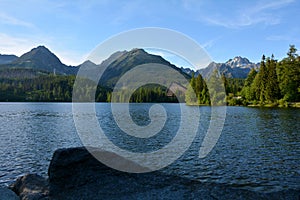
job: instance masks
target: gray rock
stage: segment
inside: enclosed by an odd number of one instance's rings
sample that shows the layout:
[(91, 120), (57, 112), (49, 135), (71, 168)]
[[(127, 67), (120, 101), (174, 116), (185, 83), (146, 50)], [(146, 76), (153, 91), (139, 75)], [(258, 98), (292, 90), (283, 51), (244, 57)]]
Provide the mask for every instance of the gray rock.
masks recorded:
[(47, 179), (43, 177), (36, 174), (28, 174), (26, 175), (18, 178), (15, 183), (13, 183), (10, 187), (21, 199), (22, 200), (35, 200), (46, 199), (48, 195), (49, 190), (48, 189), (48, 183)]
[(0, 200), (19, 200), (20, 198), (11, 190), (7, 188), (0, 187)]

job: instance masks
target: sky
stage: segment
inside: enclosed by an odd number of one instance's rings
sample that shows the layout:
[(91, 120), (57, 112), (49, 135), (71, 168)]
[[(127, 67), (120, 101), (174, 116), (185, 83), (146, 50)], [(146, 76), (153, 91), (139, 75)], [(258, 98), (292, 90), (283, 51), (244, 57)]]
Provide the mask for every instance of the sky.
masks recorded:
[[(42, 45), (46, 46), (60, 58), (62, 62), (68, 65), (77, 65), (83, 62), (92, 51), (102, 42), (115, 35), (132, 29), (148, 27), (157, 27), (170, 29), (184, 34), (196, 41), (211, 57), (215, 62), (224, 62), (236, 56), (246, 57), (253, 62), (260, 62), (262, 55), (270, 56), (274, 54), (277, 59), (285, 57), (291, 43), (300, 49), (300, 1), (292, 0), (254, 0), (250, 1), (182, 0), (151, 0), (134, 0), (130, 1), (110, 0), (15, 0), (0, 0), (0, 54), (14, 54), (19, 56), (37, 46)], [(172, 63), (172, 55), (167, 57)], [(174, 59), (179, 65), (184, 64)]]

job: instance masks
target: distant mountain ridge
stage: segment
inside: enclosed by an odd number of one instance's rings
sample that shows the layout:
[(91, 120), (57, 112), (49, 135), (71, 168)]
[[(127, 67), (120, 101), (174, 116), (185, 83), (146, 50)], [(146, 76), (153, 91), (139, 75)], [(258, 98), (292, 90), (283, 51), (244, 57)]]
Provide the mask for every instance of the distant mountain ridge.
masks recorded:
[(0, 65), (3, 64), (8, 64), (14, 61), (18, 58), (16, 55), (4, 55), (0, 54)]
[[(49, 73), (65, 75), (73, 75), (77, 74), (78, 70), (83, 67), (86, 69), (89, 69), (89, 74), (95, 76), (100, 69), (106, 69), (99, 83), (105, 86), (109, 87), (113, 87), (119, 78), (128, 71), (132, 69), (136, 66), (143, 64), (152, 63), (156, 63), (169, 66), (185, 76), (186, 78), (190, 78), (190, 76), (182, 71), (174, 65), (160, 56), (154, 55), (148, 53), (142, 49), (135, 48), (129, 51), (119, 51), (114, 53), (100, 64), (96, 64), (88, 60), (77, 66), (68, 66), (62, 63), (57, 56), (44, 46), (39, 46), (24, 54), (20, 57), (13, 60), (5, 64), (0, 65), (0, 71), (6, 70), (5, 75), (7, 77), (12, 77), (6, 69), (10, 69), (11, 73), (13, 68), (14, 75), (18, 73), (17, 69), (20, 69), (20, 72), (26, 74), (26, 77), (33, 77), (37, 73), (33, 74), (34, 70), (42, 72), (42, 74), (46, 72)], [(29, 73), (24, 73), (24, 69), (30, 70)], [(20, 73), (18, 76), (19, 77), (23, 76)]]
[(219, 70), (220, 74), (224, 74), (226, 77), (231, 78), (246, 78), (248, 75), (251, 69), (258, 69), (260, 65), (259, 63), (254, 63), (250, 62), (247, 58), (244, 58), (240, 56), (237, 56), (232, 59), (229, 59), (227, 62), (223, 63), (218, 63), (214, 62), (210, 63), (207, 67), (196, 71), (196, 74), (201, 74), (204, 78), (208, 78), (212, 73), (215, 69)]
[[(148, 53), (142, 49), (133, 49), (129, 51), (119, 51), (114, 53), (100, 64), (96, 64), (90, 61), (86, 61), (78, 66), (68, 66), (62, 63), (57, 56), (44, 46), (39, 46), (35, 48), (19, 57), (12, 55), (0, 55), (0, 69), (27, 69), (50, 73), (66, 75), (76, 75), (79, 69), (83, 66), (88, 67), (93, 73), (93, 69), (106, 68), (106, 70), (101, 78), (100, 83), (107, 86), (112, 87), (121, 76), (135, 66), (148, 63), (157, 63), (169, 66), (181, 73), (188, 79), (193, 73), (197, 74), (201, 74), (204, 78), (208, 78), (215, 69), (217, 69), (227, 77), (234, 78), (246, 78), (249, 72), (252, 68), (257, 69), (259, 68), (259, 64), (252, 63), (246, 58), (238, 56), (223, 63), (211, 62), (206, 68), (195, 71), (188, 68), (179, 68), (169, 62), (162, 57), (157, 55), (153, 55)], [(18, 73), (15, 70), (14, 73)]]
[[(155, 63), (165, 65), (170, 67), (176, 70), (187, 78), (191, 77), (187, 74), (183, 72), (177, 67), (158, 55), (153, 55), (146, 52), (145, 50), (135, 48), (137, 49), (132, 49), (131, 51), (127, 51), (117, 52), (117, 56), (114, 54), (106, 60), (102, 62), (99, 66), (102, 67), (107, 67), (100, 81), (100, 84), (105, 84), (108, 86), (114, 86), (114, 85), (119, 78), (128, 71), (139, 65), (151, 63)], [(111, 62), (107, 65), (108, 61)]]
[(9, 64), (11, 67), (20, 68), (27, 68), (39, 70), (56, 73), (59, 74), (76, 74), (77, 72), (77, 68), (69, 66), (67, 66), (60, 61), (58, 57), (47, 48), (44, 46), (39, 46), (35, 48), (34, 48), (30, 51), (24, 54)]

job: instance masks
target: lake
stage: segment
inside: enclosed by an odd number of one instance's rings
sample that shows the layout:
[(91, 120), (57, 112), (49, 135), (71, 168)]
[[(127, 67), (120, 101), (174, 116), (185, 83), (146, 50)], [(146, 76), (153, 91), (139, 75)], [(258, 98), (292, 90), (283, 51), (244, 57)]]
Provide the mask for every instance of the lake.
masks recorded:
[[(172, 174), (204, 182), (209, 182), (229, 184), (235, 187), (244, 188), (256, 191), (268, 192), (286, 189), (300, 189), (300, 109), (261, 108), (239, 107), (227, 107), (226, 118), (222, 133), (215, 147), (205, 158), (199, 158), (199, 149), (209, 125), (211, 107), (192, 107), (188, 109), (200, 109), (200, 120), (197, 134), (188, 150), (177, 160), (167, 167), (161, 170), (163, 173)], [(46, 176), (49, 163), (53, 153), (57, 148), (74, 147), (83, 145), (76, 131), (72, 111), (72, 103), (0, 103), (0, 181), (0, 185), (7, 185), (13, 182), (17, 177), (30, 172)], [(101, 126), (111, 141), (119, 147), (137, 152), (149, 152), (159, 149), (171, 141), (180, 126), (180, 104), (160, 104), (165, 108), (167, 115), (167, 120), (161, 132), (147, 141), (124, 134), (118, 127), (111, 113), (110, 104), (104, 103), (96, 103), (97, 117)], [(142, 126), (150, 122), (148, 111), (153, 104), (130, 104), (130, 111), (133, 121)]]

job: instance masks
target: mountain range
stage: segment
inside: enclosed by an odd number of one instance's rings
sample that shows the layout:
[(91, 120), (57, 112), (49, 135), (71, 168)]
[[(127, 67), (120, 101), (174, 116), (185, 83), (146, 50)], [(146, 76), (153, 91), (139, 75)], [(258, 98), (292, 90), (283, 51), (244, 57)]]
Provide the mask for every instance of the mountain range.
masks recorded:
[(100, 81), (101, 84), (112, 87), (120, 77), (135, 66), (148, 63), (156, 63), (169, 66), (183, 74), (186, 78), (190, 77), (193, 72), (196, 75), (200, 74), (205, 78), (209, 77), (212, 72), (217, 69), (227, 77), (234, 78), (246, 78), (249, 72), (252, 68), (257, 69), (259, 68), (259, 64), (252, 63), (247, 58), (243, 58), (239, 56), (229, 60), (224, 63), (218, 63), (212, 62), (207, 67), (197, 71), (187, 68), (179, 68), (160, 56), (150, 54), (142, 49), (133, 49), (129, 51), (119, 51), (114, 53), (100, 64), (96, 64), (90, 61), (86, 61), (78, 66), (68, 66), (61, 62), (57, 56), (44, 46), (39, 46), (35, 48), (19, 57), (12, 55), (1, 55), (0, 53), (0, 75), (9, 73), (1, 73), (10, 69), (14, 69), (15, 74), (17, 69), (22, 69), (23, 75), (29, 74), (23, 72), (27, 70), (36, 73), (36, 71), (43, 73), (51, 73), (65, 75), (76, 75), (80, 67), (84, 66), (90, 69), (106, 68), (106, 69)]
[(223, 74), (229, 78), (246, 78), (251, 69), (255, 69), (258, 70), (260, 65), (259, 63), (253, 63), (251, 62), (246, 58), (239, 56), (236, 57), (232, 59), (230, 59), (224, 63), (220, 63), (212, 62), (205, 68), (196, 71), (196, 74), (201, 74), (204, 78), (208, 78), (212, 73), (216, 68), (221, 74)]

